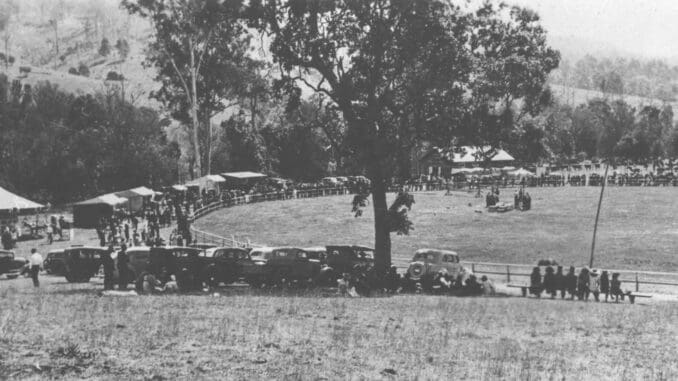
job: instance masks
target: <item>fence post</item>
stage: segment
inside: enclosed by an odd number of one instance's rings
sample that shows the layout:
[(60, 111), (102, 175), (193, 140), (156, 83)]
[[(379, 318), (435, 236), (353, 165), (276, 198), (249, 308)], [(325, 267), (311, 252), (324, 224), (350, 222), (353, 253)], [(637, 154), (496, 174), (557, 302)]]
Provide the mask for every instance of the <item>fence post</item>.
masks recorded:
[(506, 266), (507, 278), (507, 283), (510, 283), (511, 282), (510, 273), (510, 266), (508, 265)]
[(636, 272), (635, 275), (636, 291), (637, 293), (639, 290), (639, 285), (638, 272)]

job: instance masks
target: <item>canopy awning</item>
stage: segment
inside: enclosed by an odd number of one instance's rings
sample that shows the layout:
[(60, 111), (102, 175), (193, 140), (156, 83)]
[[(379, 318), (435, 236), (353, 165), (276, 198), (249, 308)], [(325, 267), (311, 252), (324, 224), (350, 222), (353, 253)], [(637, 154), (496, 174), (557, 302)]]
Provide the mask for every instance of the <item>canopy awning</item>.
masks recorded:
[(96, 197), (91, 199), (76, 203), (73, 205), (85, 205), (106, 204), (112, 206), (116, 206), (127, 202), (128, 200), (127, 198), (121, 197), (111, 193), (112, 194), (107, 194)]
[(520, 168), (520, 169), (510, 172), (510, 176), (511, 175), (518, 177), (531, 177), (535, 176), (535, 174), (523, 168)]
[(247, 171), (243, 171), (239, 172), (233, 172), (223, 173), (220, 175), (224, 178), (244, 179), (248, 179), (263, 178), (267, 177), (266, 175), (259, 173)]
[(155, 195), (154, 191), (146, 187), (140, 187), (134, 188), (114, 193), (119, 197), (127, 198), (142, 197), (149, 197)]
[(45, 206), (24, 198), (10, 192), (0, 187), (0, 210), (9, 210), (18, 209), (19, 211), (24, 210), (30, 210), (41, 209)]
[(207, 179), (213, 182), (224, 182), (226, 181), (222, 176), (218, 175), (208, 175), (204, 177)]

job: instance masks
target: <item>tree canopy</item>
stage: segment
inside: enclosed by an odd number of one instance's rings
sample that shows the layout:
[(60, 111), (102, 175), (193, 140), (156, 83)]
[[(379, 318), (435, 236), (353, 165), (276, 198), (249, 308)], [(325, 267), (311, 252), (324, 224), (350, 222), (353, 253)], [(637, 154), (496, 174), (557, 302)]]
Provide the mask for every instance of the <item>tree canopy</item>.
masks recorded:
[(249, 2), (250, 25), (271, 36), (270, 50), (290, 88), (303, 84), (332, 100), (341, 112), (347, 128), (347, 143), (371, 181), (372, 204), (375, 212), (375, 243), (377, 268), (383, 270), (390, 265), (390, 232), (407, 233), (409, 226), (402, 208), (409, 208), (411, 203), (395, 202), (399, 207), (388, 209), (386, 198), (387, 183), (398, 171), (398, 163), (403, 163), (416, 142), (428, 137), (449, 142), (454, 139), (497, 146), (513, 127), (511, 113), (498, 110), (498, 102), (524, 98), (526, 106), (536, 104), (541, 95), (546, 76), (558, 63), (558, 54), (546, 46), (544, 30), (539, 26), (537, 15), (517, 7), (495, 6), (487, 3), (473, 13), (443, 1), (401, 0), (345, 1), (339, 2), (270, 0)]

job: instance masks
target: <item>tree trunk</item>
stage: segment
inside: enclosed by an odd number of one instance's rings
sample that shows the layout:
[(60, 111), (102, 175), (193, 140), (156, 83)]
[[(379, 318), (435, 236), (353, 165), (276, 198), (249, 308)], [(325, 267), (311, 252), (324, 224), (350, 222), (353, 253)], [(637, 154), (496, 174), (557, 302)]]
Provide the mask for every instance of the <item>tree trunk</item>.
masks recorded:
[(389, 224), (388, 217), (388, 209), (386, 197), (386, 189), (382, 175), (372, 175), (372, 196), (374, 215), (375, 239), (375, 268), (380, 272), (385, 272), (391, 265), (391, 245)]
[(191, 110), (190, 110), (192, 126), (192, 134), (195, 162), (195, 177), (199, 177), (202, 176), (201, 163), (199, 136), (198, 104), (197, 95), (197, 74), (193, 45), (189, 43), (190, 53), (190, 64), (191, 70), (190, 77), (191, 85), (190, 104)]
[(205, 116), (206, 133), (205, 150), (205, 174), (211, 174), (211, 165), (212, 143), (212, 130), (211, 119), (208, 112)]

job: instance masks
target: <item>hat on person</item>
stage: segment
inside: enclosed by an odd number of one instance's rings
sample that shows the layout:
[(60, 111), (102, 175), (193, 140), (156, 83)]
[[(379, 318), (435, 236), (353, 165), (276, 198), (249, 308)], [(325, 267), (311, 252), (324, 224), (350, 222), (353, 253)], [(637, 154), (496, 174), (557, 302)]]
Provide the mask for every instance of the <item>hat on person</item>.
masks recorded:
[(593, 276), (597, 276), (599, 275), (598, 270), (599, 269), (592, 269), (591, 271), (591, 275)]

